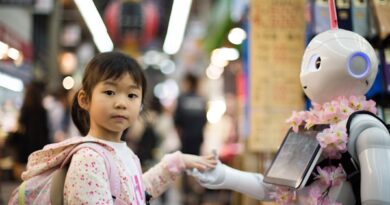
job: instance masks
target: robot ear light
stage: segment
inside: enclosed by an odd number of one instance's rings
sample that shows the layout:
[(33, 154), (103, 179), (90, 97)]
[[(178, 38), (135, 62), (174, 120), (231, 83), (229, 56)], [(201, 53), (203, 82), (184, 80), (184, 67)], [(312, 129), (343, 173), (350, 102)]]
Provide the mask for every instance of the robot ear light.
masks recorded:
[(362, 79), (366, 78), (369, 74), (371, 70), (371, 62), (369, 58), (365, 53), (359, 51), (354, 53), (349, 57), (347, 64), (348, 62), (347, 68), (349, 75), (357, 79)]

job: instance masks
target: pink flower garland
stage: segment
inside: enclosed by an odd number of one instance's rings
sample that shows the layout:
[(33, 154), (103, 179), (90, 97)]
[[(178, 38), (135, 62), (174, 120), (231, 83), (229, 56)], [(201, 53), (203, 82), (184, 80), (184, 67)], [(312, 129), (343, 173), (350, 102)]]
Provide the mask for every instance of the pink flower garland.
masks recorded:
[[(298, 132), (300, 126), (304, 125), (305, 129), (310, 129), (313, 125), (322, 124), (330, 124), (329, 128), (323, 130), (323, 132), (319, 133), (316, 137), (320, 145), (323, 149), (324, 156), (330, 159), (339, 159), (342, 153), (346, 152), (348, 139), (346, 128), (344, 124), (338, 125), (339, 122), (347, 119), (354, 111), (365, 110), (376, 114), (377, 110), (375, 101), (369, 100), (367, 101), (365, 96), (351, 96), (349, 97), (341, 96), (330, 102), (325, 103), (321, 105), (313, 102), (313, 107), (308, 111), (302, 111), (298, 112), (294, 111), (292, 115), (286, 122), (290, 124), (294, 131)], [(328, 192), (333, 186), (337, 186), (346, 180), (346, 175), (341, 165), (340, 164), (337, 168), (333, 166), (324, 167), (323, 169), (317, 167), (318, 174), (315, 178), (322, 187), (326, 187), (325, 190), (318, 185), (311, 187), (309, 193), (309, 199), (308, 203), (311, 205), (342, 205), (340, 203), (333, 201), (328, 197)], [(271, 197), (275, 199), (276, 202), (282, 205), (287, 205), (295, 201), (296, 197), (295, 191), (291, 191), (287, 188), (281, 187), (282, 188), (277, 188), (275, 192), (271, 193)]]
[(337, 126), (337, 123), (348, 118), (350, 114), (356, 111), (363, 110), (369, 111), (376, 114), (377, 110), (375, 106), (375, 102), (371, 100), (367, 101), (365, 96), (350, 96), (349, 98), (342, 96), (330, 102), (325, 103), (321, 105), (313, 102), (313, 107), (308, 111), (302, 111), (298, 112), (294, 111), (292, 115), (286, 122), (290, 124), (294, 131), (298, 133), (299, 126), (304, 125), (306, 129), (308, 129), (317, 124), (330, 124), (330, 128), (326, 129), (317, 135), (317, 139), (322, 147), (325, 156), (331, 159), (339, 159), (342, 153), (346, 151), (346, 144), (348, 140), (345, 126)]

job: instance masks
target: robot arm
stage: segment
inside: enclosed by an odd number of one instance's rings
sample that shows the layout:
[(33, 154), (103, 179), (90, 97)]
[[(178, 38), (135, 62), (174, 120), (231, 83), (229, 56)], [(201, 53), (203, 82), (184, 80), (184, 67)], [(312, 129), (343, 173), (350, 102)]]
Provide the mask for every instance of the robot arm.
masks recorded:
[(269, 193), (274, 190), (274, 186), (263, 182), (263, 175), (256, 173), (246, 172), (234, 169), (226, 165), (219, 162), (216, 167), (212, 170), (202, 173), (197, 170), (193, 170), (189, 173), (196, 178), (202, 186), (211, 189), (226, 189), (236, 191), (247, 195), (253, 198), (264, 201), (271, 200)]
[(368, 114), (358, 114), (350, 121), (350, 132), (349, 137), (348, 150), (352, 156), (359, 164), (361, 173), (361, 200), (363, 205), (374, 204), (390, 204), (390, 165), (389, 161), (390, 157), (390, 136), (388, 131), (384, 124), (377, 118)]

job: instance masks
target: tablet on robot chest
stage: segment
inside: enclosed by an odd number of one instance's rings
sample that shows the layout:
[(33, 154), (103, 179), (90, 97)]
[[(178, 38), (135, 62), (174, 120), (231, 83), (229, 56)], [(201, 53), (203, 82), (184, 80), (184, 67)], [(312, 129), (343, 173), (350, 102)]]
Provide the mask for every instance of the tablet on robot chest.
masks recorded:
[(321, 148), (316, 138), (316, 135), (329, 126), (327, 125), (316, 125), (308, 130), (300, 126), (299, 132), (295, 133), (292, 129), (289, 130), (272, 163), (264, 177), (264, 182), (279, 185), (285, 186), (296, 189), (299, 189), (305, 186), (306, 182), (313, 170), (322, 152)]

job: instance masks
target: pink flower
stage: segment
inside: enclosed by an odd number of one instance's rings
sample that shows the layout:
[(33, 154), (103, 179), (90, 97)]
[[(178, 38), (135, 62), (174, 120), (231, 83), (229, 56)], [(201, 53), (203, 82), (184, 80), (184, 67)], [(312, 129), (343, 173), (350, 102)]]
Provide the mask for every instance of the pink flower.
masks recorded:
[(333, 131), (335, 135), (335, 140), (336, 146), (340, 152), (344, 152), (347, 151), (346, 145), (348, 141), (348, 137), (347, 132), (345, 127), (341, 127), (337, 129), (334, 129)]
[(298, 132), (299, 128), (299, 127), (302, 123), (304, 120), (305, 116), (305, 112), (303, 111), (298, 112), (294, 111), (293, 112), (292, 116), (288, 119), (285, 121), (290, 124), (294, 131), (294, 132)]
[(331, 135), (332, 130), (329, 128), (325, 129), (322, 132), (318, 133), (316, 137), (322, 148), (326, 148), (329, 143), (328, 137), (327, 137), (330, 133)]
[(319, 120), (318, 114), (315, 112), (307, 112), (306, 115), (306, 122), (305, 127), (306, 129), (310, 129), (313, 125), (318, 124)]
[(337, 123), (339, 118), (338, 116), (339, 108), (337, 104), (333, 101), (330, 103), (326, 103), (322, 106), (324, 107), (323, 114), (323, 118), (324, 122), (329, 123)]
[(342, 182), (346, 180), (346, 174), (342, 166), (341, 165), (340, 163), (339, 166), (334, 170), (332, 175), (333, 179), (333, 186), (337, 186), (341, 185)]
[(341, 184), (342, 182), (346, 180), (346, 175), (341, 165), (340, 164), (337, 168), (333, 166), (330, 166), (324, 167), (322, 170), (318, 165), (317, 168), (318, 175), (315, 176), (315, 179), (319, 180), (320, 183), (328, 187), (337, 186)]
[(295, 192), (290, 191), (288, 188), (282, 187), (277, 187), (275, 190), (275, 192), (271, 192), (270, 195), (271, 198), (275, 200), (278, 204), (283, 205), (287, 205), (294, 201), (296, 198)]
[(366, 100), (365, 96), (350, 96), (349, 101), (349, 106), (356, 111), (364, 109), (362, 101), (363, 102)]
[(323, 149), (324, 155), (332, 159), (337, 159), (341, 157), (341, 153), (345, 152), (347, 149), (346, 145), (348, 141), (347, 133), (346, 132), (346, 128), (343, 126), (337, 126), (333, 124), (331, 124), (330, 128), (326, 129), (322, 132), (317, 134), (317, 139)]
[(340, 109), (341, 118), (344, 119), (348, 118), (350, 114), (352, 114), (354, 110), (353, 109), (349, 107), (349, 103), (347, 99), (345, 99), (345, 98), (341, 100), (339, 105)]
[(342, 204), (332, 200), (330, 198), (326, 192), (328, 190), (322, 191), (321, 188), (318, 186), (312, 186), (309, 191), (309, 195), (308, 199), (307, 204), (312, 205), (342, 205)]
[(334, 113), (335, 111), (334, 103), (332, 103), (333, 101), (331, 102), (327, 102), (323, 104), (323, 110), (328, 113)]
[(331, 184), (330, 168), (326, 167), (323, 169), (320, 168), (322, 167), (317, 166), (317, 169), (318, 175), (315, 176), (315, 179), (319, 180), (320, 183), (326, 186), (330, 186)]

